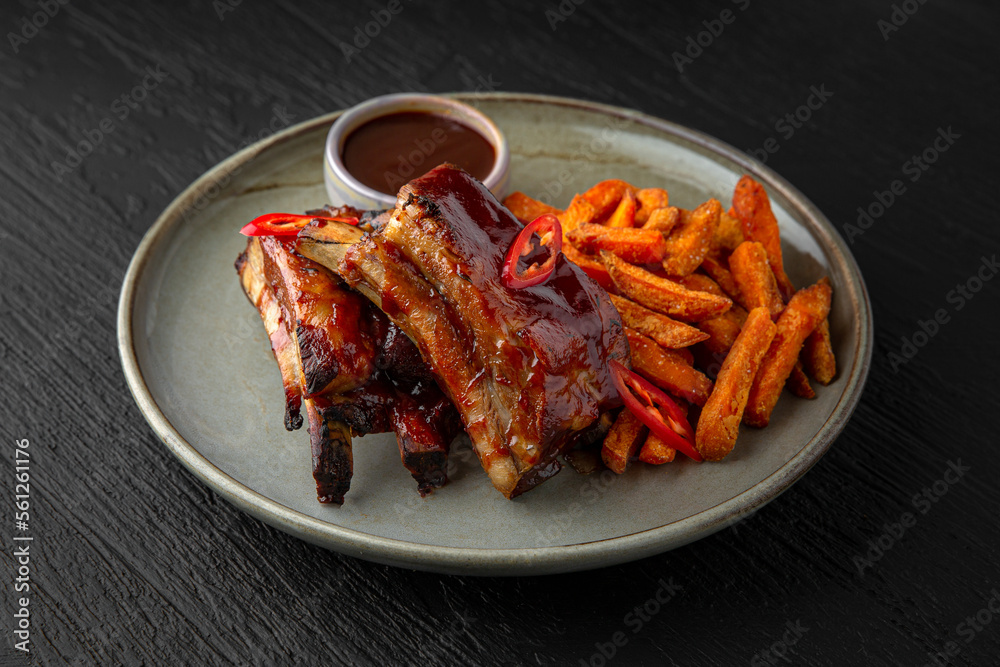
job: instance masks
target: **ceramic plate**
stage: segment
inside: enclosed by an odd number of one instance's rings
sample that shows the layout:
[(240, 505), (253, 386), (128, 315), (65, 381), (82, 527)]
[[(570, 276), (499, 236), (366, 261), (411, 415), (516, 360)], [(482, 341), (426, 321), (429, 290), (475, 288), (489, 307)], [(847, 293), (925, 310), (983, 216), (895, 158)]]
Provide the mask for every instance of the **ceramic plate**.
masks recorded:
[(767, 430), (744, 429), (733, 453), (721, 463), (695, 464), (687, 459), (663, 466), (632, 465), (625, 475), (580, 475), (568, 467), (547, 483), (511, 502), (494, 490), (466, 444), (458, 446), (451, 483), (425, 499), (418, 497), (413, 480), (400, 463), (392, 433), (355, 439), (355, 475), (343, 507), (320, 505), (315, 499), (307, 431), (284, 431), (282, 384), (259, 317), (241, 291), (232, 263), (246, 243), (236, 230), (256, 215), (272, 211), (301, 211), (325, 204), (322, 150), (335, 113), (289, 128), (234, 155), (198, 179), (167, 208), (145, 236), (128, 269), (120, 301), (117, 337), (130, 391), (155, 432), (186, 467), (235, 506), (284, 531), (345, 554), (388, 564), (449, 573), (519, 575), (580, 570), (634, 560), (681, 546), (727, 526), (780, 494), (815, 464), (843, 428), (859, 398), (868, 369), (872, 345), (871, 309), (861, 276), (845, 244), (825, 217), (784, 179), (732, 147), (697, 132), (633, 111), (569, 99), (517, 94), (457, 95), (491, 116), (509, 138), (512, 160), (512, 187), (564, 207), (573, 194), (604, 178), (622, 178), (642, 187), (667, 187), (673, 204), (690, 208), (713, 196), (728, 204), (739, 175), (749, 172), (767, 187), (781, 226), (786, 265), (792, 281), (801, 286), (829, 274), (835, 287), (830, 329), (840, 367), (838, 377), (812, 401), (784, 395)]

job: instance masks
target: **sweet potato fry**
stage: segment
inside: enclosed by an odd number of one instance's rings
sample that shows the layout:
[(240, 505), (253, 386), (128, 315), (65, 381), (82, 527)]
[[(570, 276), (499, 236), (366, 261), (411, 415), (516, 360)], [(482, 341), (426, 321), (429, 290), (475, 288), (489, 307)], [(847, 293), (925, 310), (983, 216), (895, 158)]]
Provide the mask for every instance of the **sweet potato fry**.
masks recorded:
[(580, 195), (576, 195), (571, 202), (565, 211), (556, 215), (561, 224), (565, 240), (568, 233), (580, 225), (593, 222), (597, 215), (597, 211), (594, 207), (587, 199)]
[(566, 258), (578, 266), (593, 279), (604, 289), (610, 293), (615, 293), (617, 290), (606, 268), (600, 258), (583, 253), (571, 244), (567, 243), (562, 246), (562, 251)]
[(769, 312), (766, 308), (757, 308), (749, 313), (746, 323), (725, 359), (713, 389), (704, 406), (697, 423), (695, 441), (699, 453), (707, 460), (720, 460), (730, 453), (736, 442), (742, 416), (747, 404), (753, 381), (775, 335), (777, 327), (771, 320)]
[(694, 356), (690, 349), (691, 348), (678, 348), (676, 349), (668, 349), (672, 356), (687, 365), (693, 367), (695, 361)]
[(630, 228), (617, 228), (594, 224), (583, 224), (565, 234), (566, 239), (584, 253), (596, 253), (602, 251), (608, 251), (629, 263), (642, 264), (656, 264), (663, 259), (666, 248), (666, 242), (662, 234), (653, 230)]
[(741, 321), (736, 309), (743, 310), (738, 306), (734, 306), (731, 310), (719, 316), (698, 322), (697, 328), (709, 336), (703, 343), (704, 347), (721, 362), (726, 356), (741, 330)]
[(642, 225), (642, 229), (652, 229), (660, 232), (665, 235), (669, 234), (674, 228), (679, 221), (681, 212), (679, 208), (669, 206), (662, 208), (653, 210), (646, 221)]
[(637, 209), (637, 200), (630, 190), (626, 190), (615, 210), (605, 224), (609, 227), (616, 228), (630, 228), (635, 226), (635, 217)]
[(643, 442), (643, 437), (647, 429), (632, 412), (627, 409), (623, 409), (616, 419), (604, 440), (601, 452), (602, 460), (607, 467), (618, 474), (624, 473), (628, 463)]
[(733, 197), (733, 208), (736, 217), (740, 220), (743, 234), (746, 240), (761, 242), (766, 250), (769, 262), (783, 297), (788, 300), (795, 291), (783, 268), (783, 263), (779, 227), (771, 207), (769, 199), (762, 185), (757, 182), (748, 175), (744, 175), (737, 184)]
[(698, 405), (703, 405), (711, 391), (712, 383), (705, 375), (688, 364), (676, 351), (663, 348), (651, 339), (632, 329), (625, 327), (625, 331), (630, 347), (633, 369), (654, 384), (675, 395)]
[[(714, 363), (717, 370), (739, 334), (747, 316), (747, 312), (740, 305), (734, 305), (731, 309), (716, 317), (707, 319), (698, 323), (697, 327), (710, 337), (704, 342), (704, 346), (717, 361), (702, 366), (707, 369)], [(721, 286), (709, 277), (698, 273), (694, 273), (680, 280), (681, 284), (689, 289), (701, 291), (723, 297), (727, 296)]]
[(595, 212), (593, 219), (587, 222), (600, 222), (607, 218), (617, 207), (625, 192), (630, 192), (634, 194), (637, 190), (634, 186), (624, 181), (616, 179), (609, 179), (596, 184), (580, 195), (591, 204)]
[(612, 302), (620, 314), (624, 326), (630, 327), (651, 338), (665, 348), (683, 348), (707, 339), (709, 335), (692, 326), (674, 320), (666, 316), (646, 308), (632, 301), (615, 295), (611, 295)]
[(717, 200), (711, 199), (692, 211), (681, 211), (679, 224), (668, 237), (666, 255), (663, 261), (663, 268), (670, 276), (682, 276), (690, 274), (700, 265), (710, 249), (721, 212), (721, 205)]
[(836, 375), (836, 362), (831, 343), (828, 319), (825, 319), (806, 339), (801, 355), (802, 360), (810, 376), (821, 384), (828, 385)]
[(749, 311), (757, 307), (767, 307), (773, 320), (783, 311), (785, 305), (778, 288), (777, 282), (768, 262), (767, 252), (761, 243), (748, 241), (738, 246), (729, 257), (729, 266), (739, 294), (739, 304)]
[[(827, 318), (807, 337), (800, 357), (804, 364), (806, 369), (811, 377), (821, 384), (828, 385), (836, 375), (836, 360), (832, 348), (829, 327), (829, 319)], [(820, 282), (830, 284), (829, 278), (824, 277)]]
[(603, 250), (600, 255), (603, 262), (620, 293), (643, 306), (678, 319), (689, 322), (707, 319), (727, 311), (733, 305), (730, 299), (703, 292), (690, 290), (675, 282), (658, 276), (640, 267), (631, 265), (609, 252)]
[(739, 300), (739, 291), (733, 278), (729, 267), (728, 260), (721, 256), (718, 251), (712, 251), (705, 257), (700, 268), (717, 283), (724, 293), (724, 295), (738, 302)]
[(688, 289), (707, 293), (715, 295), (721, 298), (728, 298), (728, 296), (718, 283), (708, 276), (698, 273), (691, 274), (677, 279), (677, 282)]
[(672, 462), (675, 458), (676, 450), (671, 447), (654, 433), (650, 432), (641, 448), (639, 455), (639, 459), (644, 462), (649, 464), (656, 465)]
[(760, 369), (751, 388), (744, 419), (749, 425), (762, 427), (767, 425), (774, 407), (787, 380), (795, 365), (805, 339), (828, 315), (831, 297), (831, 288), (828, 284), (818, 283), (795, 293), (777, 321), (777, 331), (771, 344), (761, 363)]
[(723, 212), (720, 216), (719, 224), (713, 239), (713, 249), (727, 253), (731, 252), (739, 245), (745, 241), (740, 221), (729, 212)]
[(529, 223), (538, 217), (545, 214), (550, 214), (558, 216), (562, 211), (543, 202), (534, 199), (519, 191), (515, 191), (506, 197), (503, 203), (506, 208), (525, 224)]
[(798, 359), (793, 367), (786, 384), (790, 391), (795, 395), (802, 398), (812, 399), (816, 397), (815, 391), (812, 388), (807, 375), (803, 369), (801, 359)]
[(667, 191), (661, 188), (647, 188), (636, 191), (636, 196), (639, 206), (636, 212), (635, 225), (640, 226), (646, 222), (653, 211), (660, 208), (666, 208), (669, 204), (669, 196)]

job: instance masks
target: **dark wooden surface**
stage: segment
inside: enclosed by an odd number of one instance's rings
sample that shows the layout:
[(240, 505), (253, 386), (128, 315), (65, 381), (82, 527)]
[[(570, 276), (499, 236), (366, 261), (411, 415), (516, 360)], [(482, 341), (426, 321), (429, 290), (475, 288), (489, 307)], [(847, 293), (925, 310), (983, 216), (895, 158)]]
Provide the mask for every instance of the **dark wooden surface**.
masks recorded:
[[(952, 293), (1000, 249), (996, 212), (999, 9), (988, 1), (899, 2), (917, 11), (885, 39), (878, 22), (891, 20), (891, 2), (701, 1), (691, 3), (564, 1), (565, 20), (549, 25), (558, 3), (410, 2), (348, 63), (340, 47), (389, 3), (245, 2), (219, 15), (224, 2), (153, 3), (69, 2), (25, 41), (10, 39), (40, 7), (27, 0), (0, 8), (0, 249), (0, 343), (4, 502), (13, 503), (13, 447), (18, 438), (31, 441), (31, 662), (38, 664), (600, 664), (618, 632), (627, 641), (607, 664), (686, 665), (785, 664), (768, 647), (796, 638), (783, 654), (794, 665), (924, 664), (953, 648), (952, 664), (989, 665), (1000, 661), (1000, 616), (982, 613), (1000, 586), (996, 354), (999, 280), (986, 281), (970, 300)], [(476, 90), (546, 92), (633, 107), (701, 130), (743, 149), (779, 145), (767, 163), (796, 184), (842, 230), (898, 178), (906, 191), (851, 244), (873, 300), (877, 335), (871, 376), (855, 417), (823, 460), (791, 490), (740, 525), (671, 553), (596, 572), (526, 579), (473, 579), (412, 572), (341, 557), (271, 529), (230, 506), (187, 473), (152, 434), (125, 388), (115, 344), (116, 297), (126, 264), (144, 232), (181, 189), (268, 124), (279, 105), (297, 122), (386, 92)], [(2, 664), (22, 664), (9, 629), (15, 608), (12, 506), (4, 510)], [(727, 8), (736, 19), (679, 73), (673, 57)], [(775, 123), (808, 101), (812, 85), (834, 93), (791, 137)], [(959, 136), (915, 182), (904, 163), (933, 145), (940, 127)], [(940, 308), (948, 318), (905, 364), (892, 361)], [(141, 85), (149, 66), (167, 73), (122, 120), (121, 97)], [(654, 616), (628, 615), (656, 596), (662, 578), (682, 587)], [(67, 153), (90, 135), (102, 140), (74, 169)], [(957, 461), (969, 469), (959, 478), (945, 473)], [(95, 134), (107, 117), (114, 129)]]

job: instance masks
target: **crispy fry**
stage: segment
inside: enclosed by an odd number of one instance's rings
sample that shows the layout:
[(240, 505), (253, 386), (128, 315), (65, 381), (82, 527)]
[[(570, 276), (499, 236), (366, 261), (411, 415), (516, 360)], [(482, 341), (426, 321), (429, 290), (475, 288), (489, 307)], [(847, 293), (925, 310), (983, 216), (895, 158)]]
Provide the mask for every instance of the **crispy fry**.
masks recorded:
[(635, 219), (635, 226), (641, 226), (646, 222), (653, 211), (660, 208), (666, 208), (669, 204), (669, 196), (667, 191), (661, 188), (647, 188), (636, 191), (636, 195), (639, 205)]
[(688, 289), (712, 294), (722, 298), (728, 298), (728, 296), (718, 283), (708, 276), (698, 273), (692, 273), (692, 274), (679, 278), (677, 282)]
[(503, 205), (520, 220), (526, 224), (532, 221), (538, 217), (545, 214), (550, 214), (558, 216), (562, 211), (543, 202), (534, 199), (519, 191), (514, 191), (504, 199)]
[(650, 432), (641, 448), (639, 455), (639, 459), (644, 462), (649, 464), (656, 465), (672, 462), (675, 458), (676, 450), (668, 445), (654, 433)]
[(827, 316), (830, 308), (831, 290), (830, 286), (821, 282), (801, 290), (794, 295), (777, 321), (777, 332), (761, 363), (760, 369), (751, 388), (744, 419), (750, 425), (761, 427), (768, 425), (771, 413), (796, 362), (805, 339)]
[(684, 321), (698, 321), (714, 317), (728, 310), (733, 305), (730, 299), (703, 292), (690, 290), (676, 282), (657, 276), (643, 268), (631, 265), (609, 252), (601, 251), (600, 256), (612, 279), (620, 292), (639, 304), (656, 311)]
[(663, 261), (663, 268), (670, 276), (683, 276), (692, 273), (701, 263), (709, 251), (721, 213), (721, 205), (716, 199), (711, 199), (692, 211), (682, 211), (678, 227), (673, 230), (667, 240), (666, 256)]
[(740, 306), (734, 306), (731, 310), (719, 316), (698, 322), (697, 327), (709, 337), (704, 342), (704, 347), (721, 362), (726, 356), (741, 330), (741, 321), (740, 314), (737, 310), (742, 311), (745, 320), (745, 312)]
[(694, 366), (695, 359), (693, 354), (689, 348), (678, 348), (676, 349), (668, 348), (669, 352), (677, 359), (684, 362), (687, 366)]
[(567, 243), (562, 246), (562, 251), (566, 258), (578, 266), (607, 291), (616, 294), (617, 290), (606, 268), (600, 258), (583, 253), (572, 245)]
[(806, 339), (801, 355), (804, 364), (810, 376), (821, 384), (828, 385), (836, 375), (836, 362), (831, 343), (829, 329), (829, 322), (826, 318)]
[(687, 363), (682, 355), (673, 350), (662, 348), (651, 339), (632, 329), (625, 327), (625, 331), (630, 347), (633, 369), (656, 385), (673, 394), (698, 405), (703, 405), (711, 391), (712, 383), (705, 375)]
[(738, 302), (739, 300), (739, 291), (735, 281), (732, 276), (727, 259), (721, 256), (718, 251), (712, 251), (705, 257), (700, 268), (706, 272), (719, 286), (723, 290), (724, 295)]
[[(685, 287), (692, 290), (706, 292), (722, 298), (728, 298), (728, 296), (719, 284), (707, 276), (700, 274), (691, 274), (678, 281)], [(732, 314), (737, 322), (741, 328), (747, 317), (747, 311), (737, 304), (734, 304), (731, 309), (726, 312)]]
[(621, 316), (623, 325), (632, 328), (649, 337), (665, 348), (684, 348), (706, 339), (709, 335), (692, 326), (674, 320), (666, 316), (646, 308), (632, 301), (615, 295), (611, 295), (611, 300)]
[(635, 218), (637, 207), (637, 202), (635, 197), (630, 190), (626, 190), (614, 212), (605, 224), (609, 227), (616, 228), (629, 228), (635, 226)]
[(732, 210), (725, 212), (721, 213), (719, 223), (713, 239), (713, 249), (723, 251), (727, 253), (731, 252), (738, 246), (745, 241), (740, 221), (732, 215)]
[(738, 246), (729, 257), (729, 266), (739, 294), (739, 304), (749, 311), (757, 307), (767, 307), (773, 320), (781, 313), (785, 305), (778, 288), (777, 282), (769, 265), (766, 251), (762, 243), (747, 241)]
[(655, 264), (663, 259), (666, 248), (666, 242), (662, 234), (653, 230), (611, 227), (594, 224), (583, 224), (565, 235), (569, 242), (585, 253), (594, 253), (602, 251), (609, 251), (629, 263), (644, 264)]
[(624, 181), (616, 179), (609, 179), (598, 183), (580, 195), (591, 204), (595, 212), (594, 218), (587, 222), (602, 222), (615, 210), (626, 191), (634, 194), (637, 190), (634, 186)]
[[(810, 376), (821, 384), (828, 385), (836, 375), (836, 361), (832, 347), (829, 328), (829, 318), (827, 317), (807, 338), (800, 356)], [(829, 278), (825, 277), (820, 282), (830, 285)]]
[[(740, 332), (748, 312), (736, 303), (732, 308), (721, 315), (698, 322), (696, 326), (710, 337), (702, 344), (708, 354), (703, 353), (698, 355), (700, 365), (708, 371), (709, 375), (716, 374)], [(681, 279), (681, 284), (689, 289), (706, 292), (722, 297), (727, 296), (721, 286), (709, 277), (698, 273), (694, 273)]]
[(817, 397), (803, 368), (801, 359), (798, 359), (793, 367), (786, 384), (790, 391), (795, 395), (802, 398), (811, 399)]
[(771, 207), (769, 199), (763, 187), (748, 175), (744, 175), (737, 184), (733, 197), (733, 208), (736, 217), (740, 220), (744, 237), (748, 240), (762, 243), (767, 252), (768, 260), (783, 297), (788, 300), (795, 291), (783, 268), (783, 263), (779, 227)]
[(660, 232), (665, 235), (669, 234), (674, 228), (679, 221), (681, 212), (679, 208), (669, 206), (652, 211), (646, 221), (642, 226), (643, 229), (652, 229)]
[(608, 468), (618, 474), (624, 473), (629, 460), (635, 453), (643, 442), (643, 436), (647, 429), (632, 412), (627, 409), (623, 409), (609, 431), (602, 445), (601, 456), (604, 463)]
[(746, 323), (724, 362), (720, 371), (714, 388), (705, 404), (697, 423), (695, 443), (699, 452), (706, 460), (721, 460), (732, 450), (737, 439), (740, 423), (754, 379), (778, 329), (771, 319), (767, 308), (757, 308), (749, 313)]
[(576, 195), (571, 202), (565, 211), (556, 215), (561, 224), (565, 241), (568, 233), (580, 225), (590, 223), (597, 217), (597, 211), (594, 207), (587, 199), (580, 195)]

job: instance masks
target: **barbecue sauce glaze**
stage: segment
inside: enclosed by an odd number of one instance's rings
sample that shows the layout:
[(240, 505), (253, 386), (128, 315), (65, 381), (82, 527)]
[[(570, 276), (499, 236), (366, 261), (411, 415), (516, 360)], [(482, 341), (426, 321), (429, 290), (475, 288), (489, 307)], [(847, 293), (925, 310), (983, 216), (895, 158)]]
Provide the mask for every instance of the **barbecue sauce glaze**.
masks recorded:
[(401, 186), (413, 179), (423, 175), (440, 164), (447, 162), (458, 165), (481, 181), (486, 179), (493, 167), (496, 159), (494, 148), (484, 136), (471, 127), (450, 117), (428, 112), (398, 112), (376, 118), (358, 127), (347, 136), (342, 152), (342, 160), (347, 170), (364, 185), (383, 193), (395, 195)]

